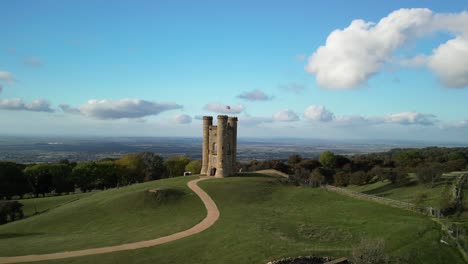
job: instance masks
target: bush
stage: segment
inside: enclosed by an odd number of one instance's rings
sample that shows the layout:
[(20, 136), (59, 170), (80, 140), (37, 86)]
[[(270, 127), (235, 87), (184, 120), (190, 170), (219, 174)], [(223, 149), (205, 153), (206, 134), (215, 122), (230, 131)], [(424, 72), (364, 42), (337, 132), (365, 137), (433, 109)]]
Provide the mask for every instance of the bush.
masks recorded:
[(389, 257), (384, 253), (385, 244), (383, 240), (379, 239), (377, 240), (362, 240), (358, 245), (353, 248), (352, 253), (352, 264), (382, 264), (389, 263)]
[(24, 215), (22, 210), (23, 204), (22, 204), (17, 201), (0, 201), (0, 224), (3, 224), (9, 221), (15, 221), (15, 220), (23, 218)]

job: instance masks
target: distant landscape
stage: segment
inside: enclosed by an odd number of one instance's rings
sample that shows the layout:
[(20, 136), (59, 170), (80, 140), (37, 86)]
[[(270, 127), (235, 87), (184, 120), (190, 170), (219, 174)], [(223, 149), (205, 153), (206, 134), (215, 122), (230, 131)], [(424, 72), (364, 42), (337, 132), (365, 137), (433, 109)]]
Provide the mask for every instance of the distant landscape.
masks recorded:
[[(201, 148), (202, 142), (201, 138), (151, 137), (112, 137), (108, 138), (100, 137), (54, 137), (0, 136), (0, 160), (22, 163), (34, 163), (55, 162), (65, 159), (73, 161), (87, 161), (108, 158), (118, 158), (129, 153), (148, 151), (159, 154), (164, 157), (185, 155), (193, 159), (201, 159)], [(297, 154), (305, 157), (316, 158), (326, 150), (330, 150), (337, 154), (345, 155), (381, 152), (396, 148), (419, 148), (437, 145), (449, 147), (462, 146), (468, 146), (466, 143), (415, 142), (405, 141), (358, 141), (346, 140), (338, 141), (315, 139), (273, 138), (240, 138), (238, 142), (238, 151), (237, 156), (239, 161), (246, 162), (254, 159), (259, 160), (279, 159), (286, 160), (290, 155)]]

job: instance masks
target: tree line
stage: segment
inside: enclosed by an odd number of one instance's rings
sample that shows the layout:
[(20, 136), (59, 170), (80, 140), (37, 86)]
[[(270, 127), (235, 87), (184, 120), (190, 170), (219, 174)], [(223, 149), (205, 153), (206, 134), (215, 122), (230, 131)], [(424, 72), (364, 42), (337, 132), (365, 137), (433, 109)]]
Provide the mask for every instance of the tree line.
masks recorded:
[(243, 171), (253, 171), (265, 169), (275, 169), (289, 174), (291, 180), (313, 185), (330, 184), (337, 186), (358, 185), (362, 185), (367, 184), (374, 180), (388, 180), (392, 183), (398, 185), (407, 185), (411, 180), (408, 173), (415, 173), (418, 179), (418, 181), (432, 188), (443, 173), (455, 171), (459, 171), (467, 169), (468, 157), (468, 148), (452, 148), (430, 147), (421, 149), (395, 149), (385, 152), (355, 155), (339, 155), (329, 151), (324, 152), (317, 158), (305, 158), (299, 155), (292, 155), (286, 160), (267, 160), (261, 161), (253, 160), (249, 162), (240, 164)]
[(78, 162), (72, 162), (65, 160), (54, 163), (30, 164), (22, 164), (11, 162), (0, 162), (0, 200), (16, 197), (22, 198), (26, 194), (32, 194), (33, 198), (53, 194), (63, 194), (72, 193), (79, 189), (83, 192), (99, 189), (99, 190), (159, 179), (183, 175), (185, 171), (190, 171), (195, 174), (201, 170), (201, 161), (193, 160), (184, 156), (176, 156), (165, 159), (162, 156), (149, 152), (136, 153), (128, 154), (118, 159), (105, 159), (97, 161)]

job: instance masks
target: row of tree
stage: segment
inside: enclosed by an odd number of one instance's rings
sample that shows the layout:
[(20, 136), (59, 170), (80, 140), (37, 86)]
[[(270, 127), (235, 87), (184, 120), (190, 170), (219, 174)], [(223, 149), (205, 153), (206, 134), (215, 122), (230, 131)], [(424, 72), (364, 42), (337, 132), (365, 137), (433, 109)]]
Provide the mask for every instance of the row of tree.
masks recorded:
[(158, 179), (183, 175), (185, 171), (190, 171), (197, 174), (201, 169), (201, 162), (184, 156), (169, 157), (165, 161), (162, 156), (149, 152), (138, 153), (128, 154), (118, 159), (108, 159), (97, 161), (82, 162), (78, 163), (65, 160), (55, 163), (31, 164), (32, 165), (19, 164), (11, 162), (0, 162), (0, 199), (10, 199), (14, 196), (18, 196), (22, 197), (24, 194), (31, 193), (36, 197), (40, 195), (44, 196), (51, 193), (57, 194), (74, 192), (78, 188), (84, 192), (96, 189), (105, 189)]
[(366, 184), (374, 180), (388, 180), (394, 184), (403, 185), (410, 183), (409, 173), (415, 173), (420, 182), (432, 188), (444, 172), (458, 171), (466, 169), (468, 160), (468, 148), (444, 148), (432, 147), (422, 149), (394, 149), (387, 152), (345, 156), (343, 155), (337, 155), (330, 151), (326, 151), (320, 155), (318, 159), (310, 159), (304, 158), (299, 155), (291, 155), (287, 161), (277, 160), (270, 160), (260, 161), (254, 160), (240, 165), (243, 171), (252, 171), (264, 169), (276, 169), (292, 175), (292, 179), (298, 182), (304, 182), (312, 185), (327, 184), (332, 184), (337, 186), (358, 185)]

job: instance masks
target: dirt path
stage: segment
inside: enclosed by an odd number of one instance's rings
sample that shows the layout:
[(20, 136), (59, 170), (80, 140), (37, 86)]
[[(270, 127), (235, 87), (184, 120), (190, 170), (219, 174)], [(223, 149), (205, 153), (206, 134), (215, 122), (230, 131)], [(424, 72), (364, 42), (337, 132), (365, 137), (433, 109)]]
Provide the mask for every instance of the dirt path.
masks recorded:
[(11, 263), (31, 262), (38, 261), (59, 259), (107, 253), (151, 247), (193, 235), (201, 232), (207, 229), (211, 226), (218, 220), (220, 213), (215, 203), (208, 194), (197, 185), (198, 182), (209, 179), (208, 177), (198, 178), (187, 183), (188, 187), (198, 195), (204, 204), (207, 210), (207, 215), (201, 222), (187, 230), (170, 235), (150, 240), (142, 241), (114, 246), (96, 248), (80, 250), (46, 254), (31, 255), (7, 257), (0, 257), (0, 264)]

